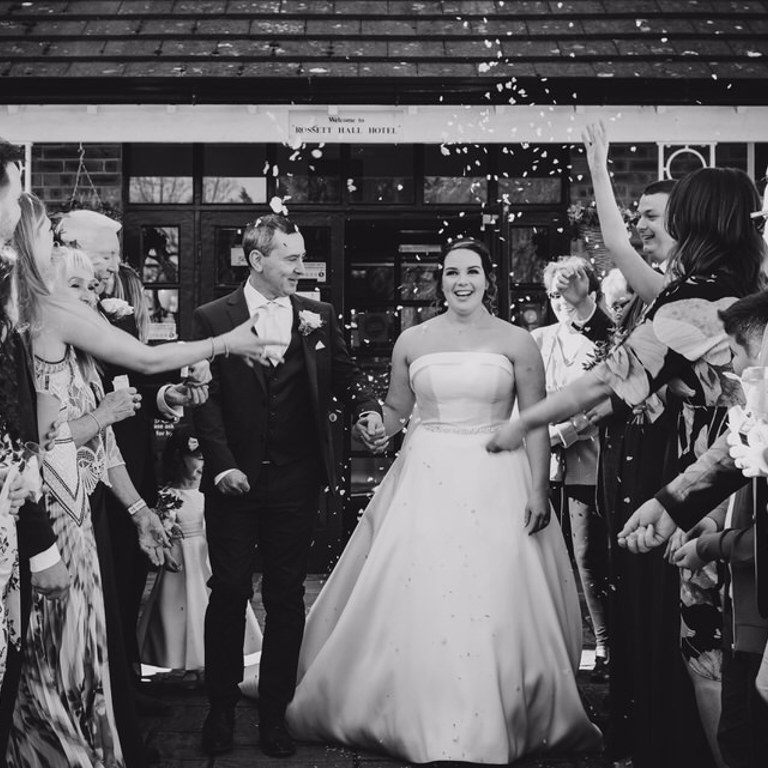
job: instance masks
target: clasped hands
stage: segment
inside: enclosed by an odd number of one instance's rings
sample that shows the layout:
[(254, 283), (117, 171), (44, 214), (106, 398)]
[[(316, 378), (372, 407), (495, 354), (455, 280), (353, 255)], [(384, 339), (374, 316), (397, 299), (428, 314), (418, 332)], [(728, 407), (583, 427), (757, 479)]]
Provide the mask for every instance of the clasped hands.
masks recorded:
[(385, 429), (381, 415), (374, 411), (370, 411), (363, 414), (359, 417), (353, 428), (355, 433), (363, 443), (372, 453), (377, 454), (383, 453), (386, 449), (390, 439), (386, 434)]

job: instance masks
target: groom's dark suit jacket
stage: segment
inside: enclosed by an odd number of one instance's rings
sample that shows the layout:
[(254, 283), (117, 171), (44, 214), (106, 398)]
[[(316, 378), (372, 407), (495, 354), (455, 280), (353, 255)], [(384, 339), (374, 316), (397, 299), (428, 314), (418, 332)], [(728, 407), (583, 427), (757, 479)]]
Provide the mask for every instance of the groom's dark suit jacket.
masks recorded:
[[(236, 468), (246, 474), (252, 487), (262, 469), (262, 461), (267, 457), (279, 463), (278, 444), (285, 430), (310, 429), (315, 433), (305, 435), (321, 451), (323, 467), (330, 489), (338, 488), (331, 425), (339, 417), (331, 397), (337, 398), (351, 408), (354, 417), (365, 411), (382, 411), (361, 371), (349, 357), (332, 305), (293, 295), (291, 299), (293, 311), (293, 335), (297, 333), (300, 323), (299, 312), (306, 310), (320, 316), (323, 325), (300, 336), (308, 382), (309, 404), (301, 400), (301, 389), (296, 389), (292, 402), (284, 398), (278, 402), (276, 412), (270, 416), (268, 371), (258, 363), (251, 369), (242, 358), (217, 356), (213, 364), (209, 400), (193, 414), (205, 459), (201, 491), (210, 492), (214, 489), (214, 478), (223, 471)], [(194, 315), (194, 338), (205, 338), (225, 333), (248, 319), (249, 315), (242, 285), (231, 294), (197, 309)], [(313, 424), (309, 427), (297, 418), (301, 412), (311, 414)], [(284, 426), (276, 434), (275, 419)]]

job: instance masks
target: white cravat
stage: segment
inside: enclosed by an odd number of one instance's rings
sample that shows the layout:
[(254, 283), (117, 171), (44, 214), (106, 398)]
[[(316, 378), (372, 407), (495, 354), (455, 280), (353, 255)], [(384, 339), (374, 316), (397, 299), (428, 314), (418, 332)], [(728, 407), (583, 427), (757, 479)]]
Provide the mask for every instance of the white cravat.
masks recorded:
[(289, 297), (279, 297), (274, 300), (268, 299), (251, 285), (249, 280), (244, 287), (244, 295), (250, 316), (257, 311), (259, 315), (255, 325), (256, 332), (261, 338), (280, 341), (281, 345), (271, 345), (266, 348), (266, 354), (272, 364), (276, 366), (290, 343), (293, 320), (293, 312)]
[(286, 317), (290, 319), (290, 308), (275, 301), (270, 301), (265, 305), (259, 308), (259, 319), (257, 323), (257, 331), (263, 339), (278, 340), (285, 343), (278, 345), (271, 345), (266, 348), (265, 353), (273, 367), (278, 365), (290, 342), (290, 322), (288, 326), (288, 336), (286, 340), (285, 327), (285, 321)]

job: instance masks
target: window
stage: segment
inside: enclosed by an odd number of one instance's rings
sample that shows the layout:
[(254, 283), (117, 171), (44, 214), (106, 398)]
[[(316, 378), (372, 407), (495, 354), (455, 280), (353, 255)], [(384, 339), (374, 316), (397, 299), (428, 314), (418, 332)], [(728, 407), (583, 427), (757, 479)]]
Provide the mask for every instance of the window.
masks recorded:
[(136, 204), (187, 204), (193, 202), (193, 153), (191, 145), (173, 144), (136, 144), (131, 147), (128, 163), (129, 185), (129, 202)]

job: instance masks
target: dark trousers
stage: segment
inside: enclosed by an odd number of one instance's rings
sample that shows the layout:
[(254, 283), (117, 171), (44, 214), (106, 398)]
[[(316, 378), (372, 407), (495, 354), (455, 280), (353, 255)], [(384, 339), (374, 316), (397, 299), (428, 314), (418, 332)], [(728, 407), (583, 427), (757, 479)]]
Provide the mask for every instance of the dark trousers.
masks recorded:
[[(100, 569), (103, 593), (111, 690), (116, 723), (126, 766), (145, 766), (147, 762), (135, 707), (134, 690), (134, 674), (126, 651), (131, 635), (135, 638), (136, 632), (127, 631), (122, 622), (121, 614), (122, 600), (117, 584), (109, 522), (109, 510), (105, 508), (106, 499), (112, 496), (104, 485), (99, 483), (89, 498)], [(127, 517), (127, 513), (122, 508), (121, 513)]]
[(722, 706), (717, 738), (722, 756), (729, 768), (757, 768), (768, 764), (768, 705), (755, 689), (755, 680), (761, 664), (762, 654), (741, 652), (723, 649), (721, 702)]
[(298, 660), (305, 622), (304, 585), (320, 488), (321, 467), (314, 456), (285, 466), (265, 465), (247, 497), (224, 496), (215, 491), (206, 494), (206, 529), (212, 573), (209, 585), (211, 592), (205, 620), (205, 675), (207, 692), (212, 707), (233, 708), (240, 695), (238, 685), (243, 675), (243, 651), (246, 605), (252, 594), (252, 579), (255, 568), (257, 546), (262, 560), (262, 598), (266, 614), (260, 667), (259, 706), (261, 723), (271, 719), (282, 719), (295, 690)]
[(576, 563), (590, 616), (597, 646), (607, 650), (608, 639), (607, 608), (609, 585), (608, 552), (608, 534), (605, 520), (599, 513), (596, 506), (594, 485), (566, 485), (564, 489), (568, 511), (574, 559)]

